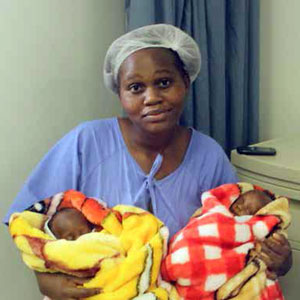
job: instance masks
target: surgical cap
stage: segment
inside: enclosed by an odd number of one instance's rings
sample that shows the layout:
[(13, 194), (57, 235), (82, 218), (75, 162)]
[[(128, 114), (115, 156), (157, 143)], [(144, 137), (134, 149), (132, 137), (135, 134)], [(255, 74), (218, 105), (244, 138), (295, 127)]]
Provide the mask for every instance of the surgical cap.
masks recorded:
[(136, 51), (147, 48), (166, 48), (175, 51), (179, 56), (189, 77), (191, 82), (195, 80), (200, 70), (201, 62), (201, 57), (199, 48), (193, 38), (175, 26), (166, 24), (157, 24), (155, 25), (150, 25), (139, 28), (129, 32), (115, 40), (108, 49), (104, 62), (104, 82), (107, 87), (116, 93), (118, 93), (118, 73), (121, 65), (125, 59)]

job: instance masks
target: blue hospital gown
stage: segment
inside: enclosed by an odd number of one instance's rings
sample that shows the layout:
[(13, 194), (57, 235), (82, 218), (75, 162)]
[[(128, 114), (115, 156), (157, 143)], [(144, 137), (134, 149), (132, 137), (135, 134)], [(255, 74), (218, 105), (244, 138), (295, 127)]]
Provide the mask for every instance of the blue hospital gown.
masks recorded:
[(57, 142), (36, 167), (17, 196), (4, 219), (4, 222), (8, 222), (10, 214), (16, 211), (22, 211), (36, 202), (60, 192), (70, 189), (76, 189), (91, 197), (102, 198), (110, 207), (120, 204), (127, 204), (137, 206), (146, 209), (152, 208), (154, 214), (168, 226), (171, 236), (185, 225), (195, 210), (201, 206), (201, 196), (202, 192), (224, 183), (236, 182), (237, 178), (228, 159), (220, 146), (211, 138), (193, 129), (190, 142), (182, 162), (179, 167), (166, 177), (158, 180), (154, 178), (163, 160), (162, 155), (157, 156), (149, 174), (145, 174), (129, 152), (122, 136), (117, 118), (98, 120), (82, 123)]

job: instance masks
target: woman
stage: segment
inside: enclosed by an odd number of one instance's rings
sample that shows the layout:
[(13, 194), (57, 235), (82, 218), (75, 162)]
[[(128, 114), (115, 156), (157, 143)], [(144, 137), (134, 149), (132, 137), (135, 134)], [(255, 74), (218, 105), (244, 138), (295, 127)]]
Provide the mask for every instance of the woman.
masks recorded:
[[(184, 128), (178, 124), (184, 105), (184, 99), (191, 82), (196, 78), (200, 69), (200, 52), (194, 40), (176, 27), (170, 25), (158, 24), (137, 29), (117, 39), (110, 47), (106, 56), (104, 70), (105, 85), (117, 93), (127, 117), (88, 122), (77, 127), (55, 145), (36, 168), (17, 197), (6, 218), (14, 211), (25, 209), (33, 203), (67, 189), (77, 189), (90, 196), (102, 198), (110, 207), (120, 203), (135, 205), (151, 211), (169, 227), (171, 235), (184, 226), (194, 211), (201, 205), (200, 196), (202, 192), (224, 183), (236, 182), (237, 178), (226, 156), (219, 145), (212, 139), (191, 128)], [(87, 297), (95, 294), (100, 291), (75, 288), (81, 283), (78, 279), (58, 274), (37, 274), (38, 282), (42, 293), (54, 299), (75, 299)], [(283, 238), (278, 241), (272, 238), (275, 254), (267, 248), (266, 254), (271, 263), (281, 266), (290, 253), (288, 242)]]

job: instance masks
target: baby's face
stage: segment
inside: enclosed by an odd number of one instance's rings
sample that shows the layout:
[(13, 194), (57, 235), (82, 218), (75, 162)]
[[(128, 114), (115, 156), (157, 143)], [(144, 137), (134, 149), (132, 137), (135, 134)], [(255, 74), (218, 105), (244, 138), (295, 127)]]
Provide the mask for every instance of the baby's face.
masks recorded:
[(51, 223), (51, 227), (50, 228), (56, 238), (61, 239), (72, 240), (76, 240), (80, 236), (84, 234), (92, 231), (91, 225), (86, 219), (83, 214), (75, 209), (66, 209), (57, 213), (53, 219)]
[(243, 194), (234, 202), (230, 208), (231, 212), (236, 215), (238, 216), (249, 215), (253, 215), (264, 206), (268, 204), (268, 203), (272, 201), (270, 197), (267, 196), (264, 192), (257, 190), (253, 190), (247, 192)]

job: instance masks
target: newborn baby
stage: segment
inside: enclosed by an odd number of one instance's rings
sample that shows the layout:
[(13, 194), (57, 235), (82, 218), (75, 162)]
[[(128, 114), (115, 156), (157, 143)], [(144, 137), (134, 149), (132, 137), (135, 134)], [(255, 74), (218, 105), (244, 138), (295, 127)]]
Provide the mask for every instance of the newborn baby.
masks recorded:
[[(78, 285), (78, 298), (87, 298), (81, 296), (81, 288), (95, 288), (102, 293), (95, 298), (105, 300), (120, 299), (124, 300), (145, 298), (150, 299), (158, 298), (163, 299), (179, 299), (176, 290), (170, 285), (160, 280), (159, 275), (160, 263), (166, 250), (168, 234), (168, 230), (158, 218), (142, 209), (127, 205), (119, 205), (109, 209), (104, 202), (98, 199), (87, 197), (79, 191), (69, 190), (38, 202), (31, 207), (29, 211), (17, 213), (11, 218), (10, 227), (10, 232), (22, 254), (23, 259), (26, 265), (38, 272), (67, 274), (64, 282), (71, 280), (75, 289)], [(67, 275), (78, 277), (79, 279), (71, 278)], [(62, 298), (54, 295), (53, 299)], [(42, 280), (47, 280), (47, 274)], [(52, 234), (53, 239), (49, 238)]]
[[(85, 217), (81, 212), (74, 208), (64, 208), (53, 215), (45, 224), (44, 229), (46, 233), (53, 237), (57, 239), (63, 239), (71, 241), (75, 240), (82, 235), (90, 232), (93, 230), (93, 226)], [(52, 300), (45, 296), (42, 300)]]
[(263, 207), (272, 201), (272, 200), (265, 192), (258, 190), (253, 190), (246, 192), (238, 197), (238, 199), (231, 205), (230, 210), (232, 213), (238, 216), (249, 215), (253, 215), (257, 212)]
[(231, 299), (232, 297), (246, 295), (246, 298), (237, 299), (263, 299), (278, 299), (283, 300), (278, 281), (267, 282), (266, 276), (272, 279), (276, 277), (267, 268), (261, 261), (260, 243), (281, 228), (285, 228), (289, 224), (288, 220), (281, 225), (284, 219), (278, 216), (288, 216), (288, 202), (286, 198), (277, 198), (267, 191), (246, 183), (226, 184), (206, 192), (202, 196), (202, 208), (197, 211), (190, 220), (188, 224), (171, 239), (167, 256), (162, 263), (162, 276), (165, 280), (175, 282), (177, 290), (184, 300), (203, 299), (207, 300), (220, 299)]
[(76, 240), (80, 236), (93, 230), (93, 226), (85, 217), (81, 212), (74, 208), (65, 208), (52, 215), (54, 216), (45, 223), (45, 232), (57, 239)]

